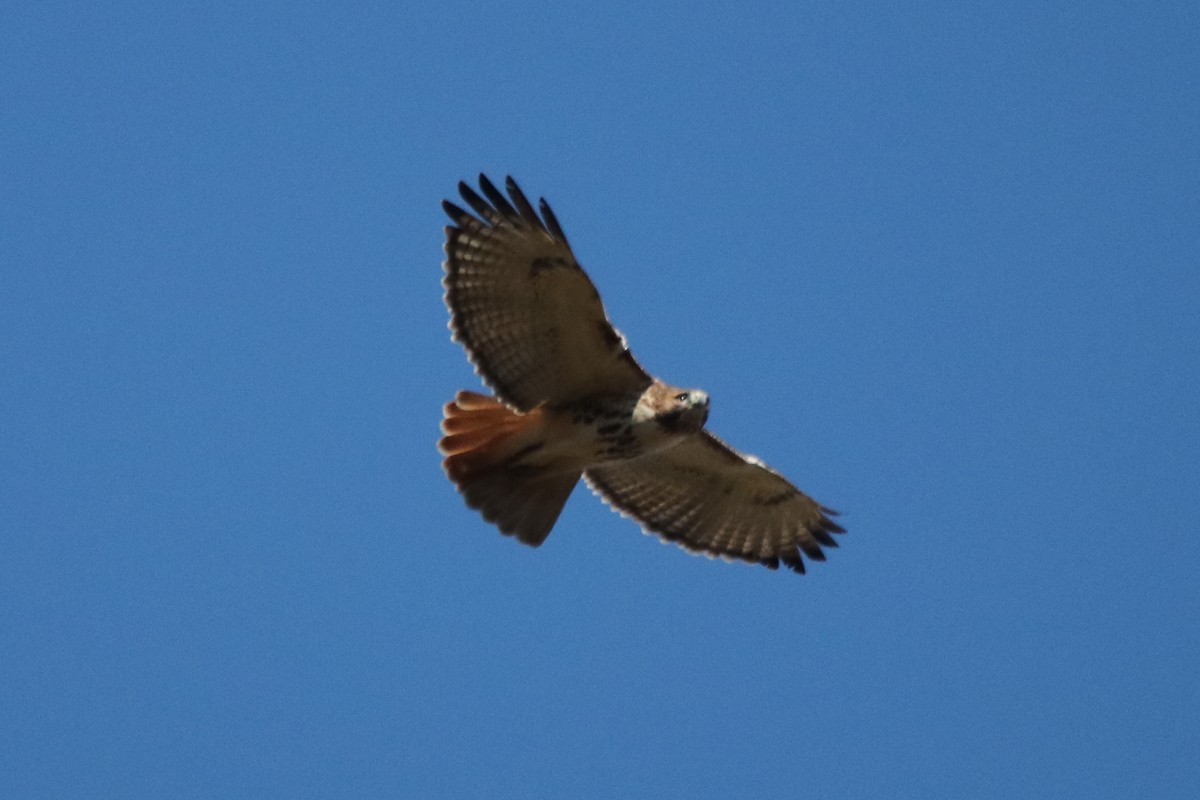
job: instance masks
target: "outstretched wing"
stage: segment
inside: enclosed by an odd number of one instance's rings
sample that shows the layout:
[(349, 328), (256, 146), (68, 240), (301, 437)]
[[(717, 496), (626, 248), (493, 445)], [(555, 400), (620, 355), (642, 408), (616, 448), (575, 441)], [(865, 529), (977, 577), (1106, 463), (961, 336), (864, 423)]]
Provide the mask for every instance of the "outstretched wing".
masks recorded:
[(511, 177), (506, 180), (507, 198), (482, 174), (479, 181), (484, 198), (464, 183), (459, 183), (459, 193), (478, 217), (445, 200), (442, 206), (456, 225), (446, 227), (445, 301), (450, 311), (453, 339), (462, 343), (480, 375), (502, 400), (519, 411), (527, 411), (543, 403), (557, 404), (597, 394), (617, 394), (642, 391), (652, 380), (628, 352), (624, 339), (608, 319), (596, 289), (574, 257), (555, 216), (543, 198), (540, 202), (540, 217)]
[(704, 430), (667, 449), (628, 461), (618, 462), (588, 469), (583, 475), (592, 489), (614, 508), (636, 520), (643, 528), (694, 552), (757, 563), (776, 569), (780, 563), (801, 574), (805, 571), (801, 553), (812, 561), (824, 561), (822, 546), (837, 547), (832, 534), (845, 531), (828, 517), (834, 513), (798, 490), (790, 482), (754, 458), (740, 454)]

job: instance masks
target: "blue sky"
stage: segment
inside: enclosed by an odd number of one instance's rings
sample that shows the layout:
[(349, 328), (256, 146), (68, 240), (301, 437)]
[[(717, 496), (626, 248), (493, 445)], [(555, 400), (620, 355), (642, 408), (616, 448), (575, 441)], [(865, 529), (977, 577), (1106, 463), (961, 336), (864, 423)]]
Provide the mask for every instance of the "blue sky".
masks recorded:
[[(1200, 469), (1200, 56), (1195, 3), (600, 4), (9, 4), (0, 31), (0, 376), (0, 796), (21, 797), (1195, 797), (1200, 790)], [(482, 170), (548, 198), (638, 358), (656, 375), (712, 394), (711, 428), (845, 514), (842, 547), (803, 577), (694, 557), (650, 538), (578, 488), (551, 537), (536, 552), (503, 537), (460, 503), (434, 451), (441, 405), (458, 389), (480, 386), (448, 335), (440, 288), (443, 198)]]

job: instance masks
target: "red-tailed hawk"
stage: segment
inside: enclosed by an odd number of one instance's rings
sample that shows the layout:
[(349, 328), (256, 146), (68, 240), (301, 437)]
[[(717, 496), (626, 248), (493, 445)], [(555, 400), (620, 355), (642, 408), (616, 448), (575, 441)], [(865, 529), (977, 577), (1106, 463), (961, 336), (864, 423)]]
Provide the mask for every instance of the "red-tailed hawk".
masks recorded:
[(644, 529), (694, 552), (805, 572), (801, 556), (824, 561), (822, 546), (836, 547), (832, 534), (845, 532), (829, 518), (834, 512), (818, 504), (756, 458), (738, 453), (704, 429), (710, 408), (706, 392), (670, 386), (648, 374), (636, 361), (607, 316), (596, 289), (575, 258), (556, 217), (543, 198), (538, 213), (512, 179), (506, 179), (507, 198), (482, 174), (479, 181), (483, 197), (463, 182), (457, 188), (475, 216), (446, 200), (442, 206), (455, 225), (446, 227), (445, 297), (452, 332), (496, 398), (462, 390), (445, 408), (439, 449), (446, 456), (443, 466), (468, 503), (502, 531), (535, 548), (546, 539), (580, 476), (612, 507), (637, 521)]

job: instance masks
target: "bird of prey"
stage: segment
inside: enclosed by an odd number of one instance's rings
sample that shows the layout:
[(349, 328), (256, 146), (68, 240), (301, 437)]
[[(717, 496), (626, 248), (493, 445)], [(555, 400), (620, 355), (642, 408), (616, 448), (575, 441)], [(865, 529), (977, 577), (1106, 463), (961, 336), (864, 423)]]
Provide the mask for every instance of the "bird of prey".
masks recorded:
[(469, 505), (504, 532), (535, 548), (546, 539), (580, 476), (603, 500), (653, 534), (695, 553), (805, 572), (802, 555), (815, 562), (826, 559), (821, 547), (836, 547), (834, 535), (845, 531), (830, 518), (837, 513), (817, 503), (755, 457), (739, 453), (706, 430), (710, 399), (704, 391), (671, 386), (645, 372), (608, 318), (596, 288), (577, 261), (557, 219), (543, 198), (536, 210), (512, 178), (505, 180), (507, 196), (482, 174), (479, 193), (463, 182), (457, 188), (473, 214), (446, 200), (442, 206), (454, 224), (446, 227), (444, 282), (451, 332), (495, 397), (462, 390), (445, 406), (439, 445), (445, 471)]

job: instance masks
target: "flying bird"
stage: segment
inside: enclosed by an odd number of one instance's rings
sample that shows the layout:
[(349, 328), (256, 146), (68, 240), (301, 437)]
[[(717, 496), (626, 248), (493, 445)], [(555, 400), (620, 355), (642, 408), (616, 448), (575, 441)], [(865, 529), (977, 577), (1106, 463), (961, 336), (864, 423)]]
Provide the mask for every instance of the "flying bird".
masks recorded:
[(442, 206), (454, 225), (447, 226), (443, 283), (452, 334), (495, 397), (462, 390), (445, 407), (439, 444), (445, 472), (471, 506), (506, 534), (536, 548), (546, 539), (581, 476), (604, 501), (654, 534), (696, 553), (805, 572), (802, 555), (815, 562), (826, 559), (821, 547), (837, 547), (834, 535), (845, 531), (829, 517), (836, 516), (755, 457), (739, 453), (706, 430), (710, 399), (704, 391), (668, 385), (644, 371), (608, 318), (596, 288), (578, 262), (556, 217), (543, 198), (536, 210), (512, 178), (506, 179), (507, 198), (484, 174), (479, 176), (480, 194), (462, 181), (457, 188), (473, 214), (446, 200)]

